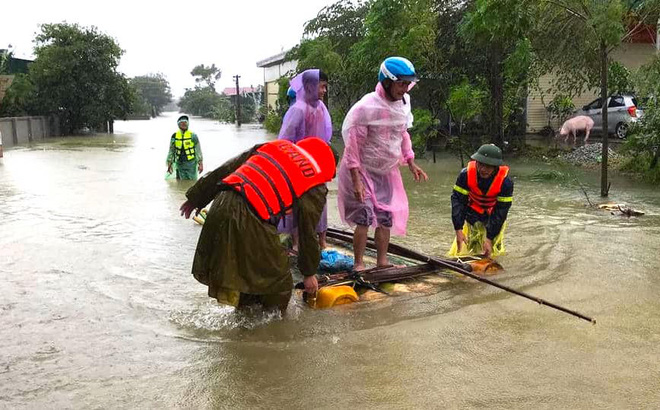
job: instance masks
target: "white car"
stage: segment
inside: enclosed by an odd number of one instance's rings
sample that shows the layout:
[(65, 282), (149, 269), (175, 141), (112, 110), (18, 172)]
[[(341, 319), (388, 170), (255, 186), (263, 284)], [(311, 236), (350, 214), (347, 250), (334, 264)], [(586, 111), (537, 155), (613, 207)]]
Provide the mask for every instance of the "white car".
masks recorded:
[[(625, 139), (629, 124), (636, 122), (643, 116), (643, 111), (639, 106), (636, 97), (632, 95), (613, 95), (608, 98), (608, 133), (612, 133), (620, 139)], [(586, 115), (593, 119), (594, 125), (592, 132), (602, 134), (602, 100), (599, 98), (586, 105), (576, 112), (576, 115)]]

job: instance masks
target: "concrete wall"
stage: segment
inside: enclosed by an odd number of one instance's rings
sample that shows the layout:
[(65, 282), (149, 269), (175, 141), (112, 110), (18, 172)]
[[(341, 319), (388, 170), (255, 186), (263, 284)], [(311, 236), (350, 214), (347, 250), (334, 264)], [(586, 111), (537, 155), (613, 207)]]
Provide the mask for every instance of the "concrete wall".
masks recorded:
[(276, 81), (281, 77), (288, 74), (290, 72), (295, 72), (297, 65), (297, 61), (287, 61), (268, 67), (264, 67), (264, 80), (266, 83)]
[(629, 69), (633, 71), (650, 62), (657, 51), (655, 44), (640, 44), (624, 43), (612, 52), (611, 57), (625, 66)]
[(278, 96), (279, 86), (276, 80), (272, 82), (267, 82), (265, 85), (265, 102), (268, 108), (272, 109), (276, 109), (276, 103)]
[(56, 117), (49, 117), (41, 116), (39, 117), (18, 117), (0, 118), (0, 132), (2, 135), (2, 144), (4, 148), (25, 144), (34, 141), (42, 140), (48, 137), (59, 135), (59, 124)]
[[(548, 119), (547, 112), (543, 104), (548, 105), (556, 94), (547, 91), (551, 86), (552, 80), (555, 78), (551, 75), (547, 75), (539, 78), (540, 90), (530, 90), (527, 100), (527, 133), (534, 133), (538, 132), (548, 124)], [(657, 50), (655, 44), (639, 44), (625, 43), (615, 50), (611, 54), (613, 60), (619, 62), (632, 71), (651, 61), (656, 54)], [(573, 98), (573, 103), (577, 109), (594, 100), (600, 95), (600, 90), (599, 89), (589, 90), (580, 95)], [(558, 128), (560, 124), (555, 124), (556, 121), (551, 124), (554, 128)]]
[[(548, 123), (548, 114), (545, 107), (551, 102), (555, 94), (547, 91), (552, 85), (554, 79), (554, 75), (544, 75), (539, 80), (539, 89), (530, 90), (527, 101), (527, 133), (536, 133), (542, 130)], [(586, 91), (580, 95), (572, 98), (576, 110), (596, 99), (599, 95), (599, 90), (595, 89)], [(550, 124), (555, 129), (559, 127), (558, 120), (553, 119)]]

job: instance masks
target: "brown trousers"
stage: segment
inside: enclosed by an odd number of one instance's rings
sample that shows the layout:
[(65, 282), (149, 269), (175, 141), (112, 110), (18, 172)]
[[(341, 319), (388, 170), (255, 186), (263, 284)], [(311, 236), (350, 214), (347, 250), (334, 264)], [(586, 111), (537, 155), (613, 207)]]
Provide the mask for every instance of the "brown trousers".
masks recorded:
[(243, 293), (240, 294), (239, 302), (237, 308), (242, 309), (256, 305), (260, 305), (265, 310), (271, 310), (278, 309), (283, 312), (287, 311), (288, 304), (292, 294), (291, 290), (286, 292), (272, 294), (258, 295)]

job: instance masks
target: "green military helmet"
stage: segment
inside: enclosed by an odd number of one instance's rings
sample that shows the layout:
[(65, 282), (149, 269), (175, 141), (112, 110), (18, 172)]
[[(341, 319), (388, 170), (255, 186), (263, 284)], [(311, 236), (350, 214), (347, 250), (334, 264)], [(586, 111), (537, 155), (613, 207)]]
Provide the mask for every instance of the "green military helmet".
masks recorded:
[(471, 156), (471, 158), (481, 163), (488, 165), (495, 166), (499, 166), (503, 164), (502, 153), (500, 148), (493, 144), (484, 144), (478, 149), (476, 153)]

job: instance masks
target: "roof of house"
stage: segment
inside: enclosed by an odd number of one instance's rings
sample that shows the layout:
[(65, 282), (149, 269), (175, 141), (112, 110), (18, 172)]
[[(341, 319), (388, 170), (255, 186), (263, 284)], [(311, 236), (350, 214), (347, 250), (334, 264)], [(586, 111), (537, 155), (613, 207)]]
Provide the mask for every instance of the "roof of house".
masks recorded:
[(267, 58), (257, 62), (256, 65), (261, 68), (268, 67), (280, 64), (286, 61), (286, 54), (291, 50), (287, 50), (280, 53)]

